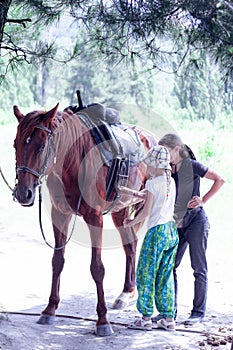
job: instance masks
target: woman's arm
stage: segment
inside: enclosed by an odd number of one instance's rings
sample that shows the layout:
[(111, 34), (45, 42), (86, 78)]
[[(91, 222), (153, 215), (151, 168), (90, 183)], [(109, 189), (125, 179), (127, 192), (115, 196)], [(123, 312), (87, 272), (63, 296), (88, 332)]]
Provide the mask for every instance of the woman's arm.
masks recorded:
[(205, 175), (204, 178), (214, 181), (211, 187), (202, 198), (195, 196), (188, 202), (188, 208), (195, 208), (199, 206), (203, 206), (208, 200), (214, 196), (223, 185), (225, 182), (225, 180), (219, 175), (215, 172), (209, 169)]

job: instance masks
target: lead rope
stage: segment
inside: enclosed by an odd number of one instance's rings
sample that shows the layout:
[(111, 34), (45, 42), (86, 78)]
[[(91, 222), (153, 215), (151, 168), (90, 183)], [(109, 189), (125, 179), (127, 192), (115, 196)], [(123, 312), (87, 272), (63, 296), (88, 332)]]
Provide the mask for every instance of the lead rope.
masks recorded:
[(7, 181), (2, 171), (1, 166), (0, 169), (0, 173), (2, 177), (2, 178), (9, 189), (13, 192), (14, 191), (12, 187), (11, 189), (11, 187)]
[[(65, 243), (65, 244), (59, 247), (55, 247), (50, 244), (46, 239), (43, 228), (42, 221), (42, 192), (41, 190), (42, 186), (42, 182), (39, 186), (39, 223), (43, 239), (48, 246), (56, 251), (61, 250), (65, 248), (67, 244), (70, 240), (72, 236), (74, 231), (78, 213), (81, 203), (83, 197), (82, 196), (81, 192), (80, 190), (80, 195), (78, 200), (75, 218), (73, 224), (69, 237)], [(82, 153), (84, 165), (84, 171), (82, 180), (82, 184), (81, 188), (83, 188), (85, 177), (86, 172), (85, 161), (85, 150), (83, 146), (83, 151)]]

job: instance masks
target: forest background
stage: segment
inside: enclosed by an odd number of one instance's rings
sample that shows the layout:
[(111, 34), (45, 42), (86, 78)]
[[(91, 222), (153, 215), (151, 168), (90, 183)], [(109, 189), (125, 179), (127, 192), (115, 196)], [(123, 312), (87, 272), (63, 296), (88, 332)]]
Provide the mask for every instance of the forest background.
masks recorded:
[[(80, 89), (84, 104), (97, 102), (120, 110), (122, 122), (143, 126), (159, 137), (166, 132), (177, 132), (193, 150), (199, 160), (223, 174), (228, 184), (232, 187), (232, 170), (228, 165), (231, 159), (233, 120), (233, 9), (230, 1), (167, 1), (74, 1), (2, 0), (0, 4), (0, 115), (1, 132), (5, 126), (16, 128), (16, 120), (13, 114), (13, 105), (18, 105), (23, 113), (38, 109), (50, 109), (59, 101), (61, 110), (71, 104), (77, 104), (76, 90)], [(226, 191), (222, 191), (221, 197), (224, 202), (231, 192), (226, 185)], [(0, 155), (0, 162), (6, 155)]]

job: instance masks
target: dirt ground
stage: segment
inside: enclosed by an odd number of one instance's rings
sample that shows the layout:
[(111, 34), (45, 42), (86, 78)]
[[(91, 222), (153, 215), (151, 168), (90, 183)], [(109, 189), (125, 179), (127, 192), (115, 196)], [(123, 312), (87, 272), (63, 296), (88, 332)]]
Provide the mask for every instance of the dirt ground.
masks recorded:
[[(117, 240), (110, 247), (108, 243), (103, 251), (103, 260), (106, 271), (104, 283), (106, 300), (108, 307), (108, 317), (112, 324), (114, 332), (112, 336), (103, 338), (95, 336), (96, 302), (96, 289), (89, 270), (90, 262), (90, 249), (87, 242), (80, 238), (87, 233), (81, 222), (75, 223), (79, 230), (66, 247), (66, 261), (61, 281), (61, 302), (54, 325), (44, 326), (36, 323), (41, 312), (47, 303), (50, 291), (52, 250), (44, 242), (39, 228), (38, 217), (38, 200), (32, 208), (24, 208), (12, 200), (11, 192), (0, 178), (0, 290), (0, 349), (9, 350), (71, 350), (154, 349), (161, 350), (222, 349), (229, 350), (231, 346), (230, 340), (233, 333), (233, 307), (232, 286), (233, 246), (231, 218), (232, 214), (232, 207), (225, 203), (224, 199), (232, 189), (226, 184), (224, 190), (224, 195), (219, 197), (207, 210), (210, 216), (211, 226), (208, 250), (209, 274), (209, 286), (206, 319), (196, 327), (185, 327), (181, 324), (189, 315), (192, 306), (193, 290), (193, 278), (187, 251), (178, 272), (179, 284), (179, 302), (177, 324), (177, 331), (173, 333), (155, 329), (150, 332), (131, 330), (126, 325), (138, 315), (134, 299), (125, 310), (117, 311), (111, 309), (112, 303), (122, 290), (123, 286), (125, 260), (123, 251)], [(46, 210), (44, 210), (43, 217), (44, 226), (47, 238), (52, 244), (52, 233), (48, 221)], [(105, 236), (118, 235), (109, 222), (110, 218), (106, 217), (106, 223)], [(143, 235), (143, 229), (139, 235), (139, 250)], [(109, 237), (104, 237), (107, 243)]]

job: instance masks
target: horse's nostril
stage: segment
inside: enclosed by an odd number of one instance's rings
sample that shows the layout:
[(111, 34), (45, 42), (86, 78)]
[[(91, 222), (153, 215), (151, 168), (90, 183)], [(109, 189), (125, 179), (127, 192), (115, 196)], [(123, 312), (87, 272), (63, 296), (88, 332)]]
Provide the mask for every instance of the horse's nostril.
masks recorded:
[(29, 189), (28, 188), (27, 195), (27, 200), (30, 200), (31, 199), (33, 194), (31, 190)]

